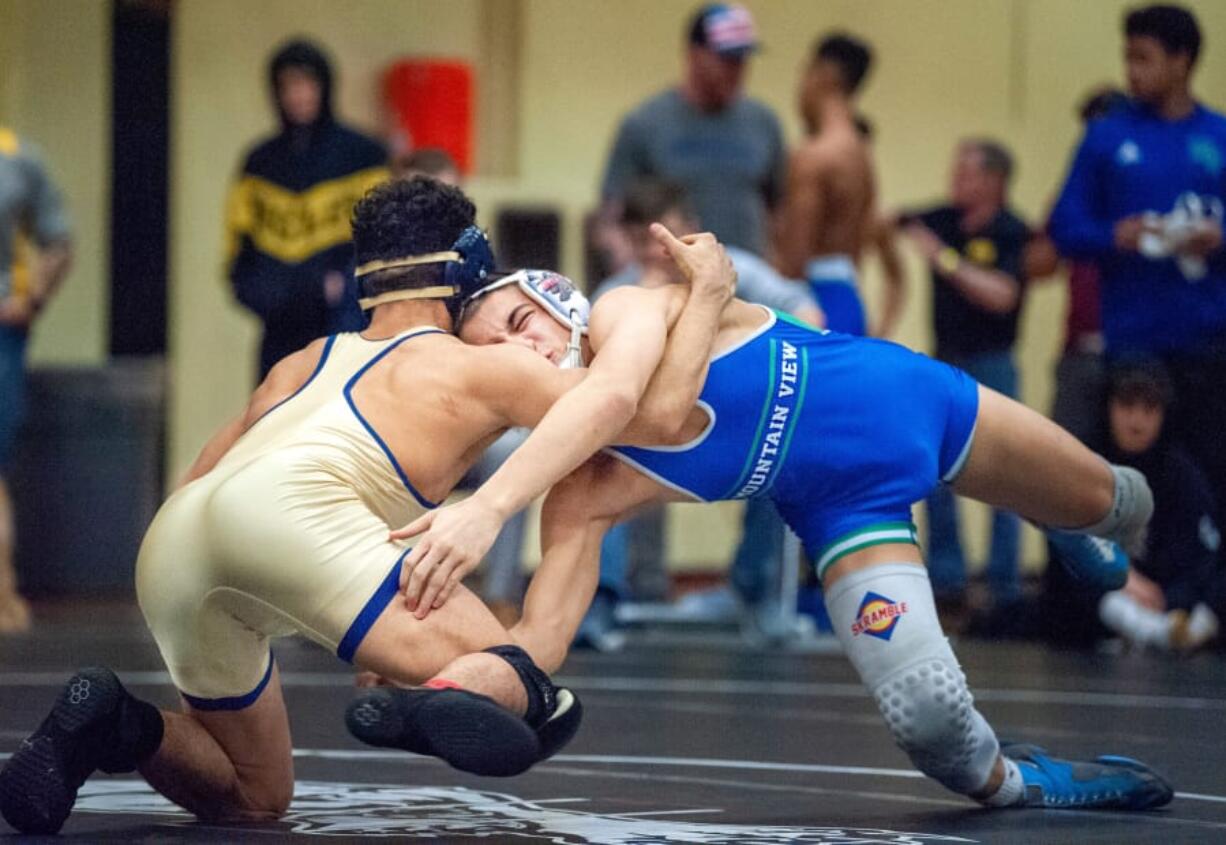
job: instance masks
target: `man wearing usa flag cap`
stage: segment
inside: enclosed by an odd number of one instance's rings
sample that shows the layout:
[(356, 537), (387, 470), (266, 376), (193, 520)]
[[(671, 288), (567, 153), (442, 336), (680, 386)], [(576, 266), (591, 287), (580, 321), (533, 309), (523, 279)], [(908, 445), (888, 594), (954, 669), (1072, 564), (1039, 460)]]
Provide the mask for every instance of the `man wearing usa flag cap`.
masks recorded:
[(738, 4), (710, 3), (697, 9), (686, 31), (684, 72), (681, 82), (645, 100), (622, 119), (607, 162), (601, 189), (603, 199), (615, 205), (637, 178), (645, 177), (665, 178), (684, 185), (703, 228), (713, 233), (719, 241), (764, 256), (768, 245), (769, 215), (783, 196), (786, 167), (785, 143), (778, 118), (766, 104), (742, 93), (751, 55), (761, 46), (750, 11)]

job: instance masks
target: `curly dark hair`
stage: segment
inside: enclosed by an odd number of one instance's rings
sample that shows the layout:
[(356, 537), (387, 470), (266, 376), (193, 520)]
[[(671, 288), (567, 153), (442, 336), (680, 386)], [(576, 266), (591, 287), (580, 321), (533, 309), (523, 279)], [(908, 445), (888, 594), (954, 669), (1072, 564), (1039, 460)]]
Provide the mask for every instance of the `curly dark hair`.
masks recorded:
[[(461, 190), (428, 177), (419, 176), (405, 180), (391, 180), (372, 188), (354, 207), (352, 218), (353, 243), (357, 265), (377, 260), (386, 260), (449, 250), (464, 230), (475, 223), (476, 207)], [(390, 290), (430, 286), (440, 282), (443, 272), (443, 264), (431, 264), (408, 268), (388, 270), (362, 278), (365, 295), (375, 295)]]

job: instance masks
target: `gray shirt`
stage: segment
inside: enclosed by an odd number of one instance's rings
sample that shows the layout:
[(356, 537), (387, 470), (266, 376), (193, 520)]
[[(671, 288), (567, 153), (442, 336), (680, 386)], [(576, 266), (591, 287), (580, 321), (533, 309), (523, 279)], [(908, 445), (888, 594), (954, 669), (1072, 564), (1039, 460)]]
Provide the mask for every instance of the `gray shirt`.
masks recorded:
[(775, 114), (760, 101), (741, 97), (719, 113), (704, 113), (690, 104), (675, 88), (650, 98), (625, 117), (619, 129), (605, 171), (602, 192), (605, 199), (619, 197), (636, 177), (653, 176), (676, 181), (686, 188), (702, 226), (715, 234), (720, 241), (763, 255), (767, 242), (767, 211), (782, 196), (786, 162), (782, 132)]
[(19, 241), (23, 237), (28, 238), (41, 248), (70, 237), (70, 226), (58, 191), (48, 177), (37, 150), (8, 130), (0, 128), (0, 299), (25, 293), (15, 281), (14, 267), (23, 264)]
[[(804, 308), (816, 308), (817, 304), (807, 283), (786, 279), (762, 259), (745, 250), (727, 246), (726, 251), (737, 273), (737, 296), (744, 300), (764, 305), (773, 309), (793, 314)], [(636, 264), (631, 264), (599, 284), (593, 294), (593, 302), (609, 291), (619, 287), (637, 284), (642, 276), (642, 267)]]

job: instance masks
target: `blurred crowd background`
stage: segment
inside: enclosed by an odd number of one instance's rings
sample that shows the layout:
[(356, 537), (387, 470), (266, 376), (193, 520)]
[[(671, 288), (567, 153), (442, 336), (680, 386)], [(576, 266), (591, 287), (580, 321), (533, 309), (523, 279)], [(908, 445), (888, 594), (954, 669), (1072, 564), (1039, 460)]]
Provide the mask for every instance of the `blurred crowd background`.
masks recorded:
[[(673, 212), (795, 277), (802, 272), (771, 246), (772, 218), (785, 203), (787, 155), (805, 139), (804, 84), (820, 40), (836, 33), (872, 57), (853, 106), (877, 193), (859, 272), (867, 330), (951, 360), (1042, 413), (1052, 412), (1060, 370), (1073, 408), (1060, 421), (1116, 460), (1149, 454), (1172, 404), (1226, 391), (1226, 361), (1210, 332), (1181, 351), (1210, 362), (1194, 373), (1162, 353), (1111, 374), (1102, 367), (1096, 293), (1067, 283), (1096, 269), (1071, 263), (1044, 233), (1088, 120), (1128, 108), (1124, 16), (1138, 4), (1111, 0), (774, 0), (705, 8), (687, 0), (292, 0), (0, 0), (0, 123), (37, 154), (63, 216), (29, 232), (46, 257), (71, 243), (72, 268), (29, 316), (30, 399), (9, 476), (16, 503), (19, 575), (36, 596), (124, 588), (138, 539), (167, 479), (178, 477), (213, 430), (243, 403), (257, 376), (279, 357), (321, 334), (358, 326), (344, 230), (353, 197), (387, 175), (419, 172), (464, 182), (506, 264), (536, 264), (561, 270), (591, 293), (610, 277), (636, 282), (635, 227)], [(1187, 457), (1162, 455), (1151, 471), (1177, 477), (1164, 505), (1193, 522), (1164, 528), (1158, 564), (1120, 599), (1083, 598), (1052, 609), (1035, 582), (1050, 556), (1035, 533), (963, 503), (960, 552), (951, 502), (937, 502), (937, 534), (926, 545), (948, 626), (988, 636), (1051, 635), (1033, 620), (1059, 620), (1058, 640), (1087, 645), (1113, 632), (1134, 643), (1176, 650), (1209, 642), (1216, 627), (1205, 616), (1221, 591), (1215, 468), (1196, 465), (1218, 442), (1202, 428)], [(800, 636), (821, 626), (820, 596), (807, 596), (817, 621), (796, 627), (782, 529), (727, 502), (707, 509), (681, 507), (617, 536), (606, 548), (610, 601), (667, 602), (695, 571), (723, 576), (735, 556), (743, 579), (683, 601), (680, 617), (740, 619), (766, 639)], [(737, 200), (735, 181), (749, 165), (697, 144), (672, 173), (652, 172), (649, 136), (681, 120), (666, 110), (643, 123), (641, 104), (657, 96), (715, 98), (700, 110), (718, 115), (753, 103), (754, 113), (727, 120), (763, 126), (759, 189)], [(1187, 55), (1195, 100), (1212, 110), (1226, 105), (1226, 3), (1200, 0), (1183, 4), (1199, 24), (1200, 55)], [(941, 286), (960, 260), (1004, 272), (1016, 287), (950, 310)], [(508, 538), (486, 595), (514, 607), (520, 568), (536, 558), (531, 524)], [(974, 231), (953, 246), (945, 210), (977, 204), (992, 256), (976, 253)], [(1190, 216), (1218, 221), (1206, 285), (1222, 285), (1221, 210), (1206, 194)], [(808, 284), (778, 277), (795, 303), (770, 302), (816, 321)], [(589, 644), (616, 648), (612, 606)], [(733, 205), (731, 222), (702, 219), (713, 195)], [(667, 197), (670, 186), (635, 183), (645, 173), (688, 186), (689, 198)], [(1226, 195), (1225, 142), (1216, 149), (1216, 196)], [(987, 343), (959, 345), (993, 319), (1004, 321)], [(1073, 595), (1075, 587), (1048, 583), (1047, 597)], [(737, 556), (743, 529), (753, 542)], [(15, 410), (17, 391), (0, 398)]]

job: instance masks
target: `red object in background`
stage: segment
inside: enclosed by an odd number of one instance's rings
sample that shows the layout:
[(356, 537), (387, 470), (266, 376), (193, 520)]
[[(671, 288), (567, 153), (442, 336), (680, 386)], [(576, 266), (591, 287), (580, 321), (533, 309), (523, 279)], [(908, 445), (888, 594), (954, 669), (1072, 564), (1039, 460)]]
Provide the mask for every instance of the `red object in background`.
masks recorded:
[(405, 59), (392, 64), (385, 73), (383, 83), (385, 102), (397, 124), (410, 138), (412, 149), (439, 147), (447, 151), (456, 161), (462, 173), (468, 175), (471, 163), (472, 136), (473, 74), (469, 64), (462, 61)]

